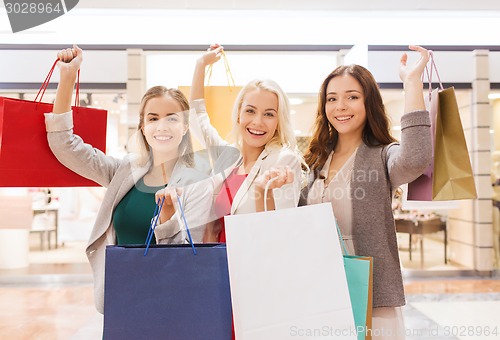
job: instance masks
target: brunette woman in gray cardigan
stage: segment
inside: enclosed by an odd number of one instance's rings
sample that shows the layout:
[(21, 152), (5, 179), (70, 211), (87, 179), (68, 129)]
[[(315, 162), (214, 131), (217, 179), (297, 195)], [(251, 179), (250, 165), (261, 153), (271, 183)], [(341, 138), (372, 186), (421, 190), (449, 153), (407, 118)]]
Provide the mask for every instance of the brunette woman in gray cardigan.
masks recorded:
[(331, 202), (338, 223), (351, 254), (373, 257), (373, 338), (402, 339), (405, 333), (404, 324), (400, 306), (405, 304), (404, 291), (394, 222), (391, 205), (392, 193), (401, 185), (417, 178), (431, 162), (431, 139), (429, 113), (424, 108), (422, 74), (429, 58), (429, 51), (417, 45), (409, 48), (420, 53), (420, 58), (414, 65), (407, 65), (408, 58), (406, 53), (401, 57), (399, 75), (404, 84), (405, 98), (405, 113), (401, 119), (401, 142), (397, 143), (390, 133), (390, 125), (376, 81), (367, 69), (358, 65), (340, 66), (327, 76), (321, 87), (316, 121), (312, 138), (305, 156), (306, 161), (311, 169), (311, 179), (303, 194), (302, 204), (314, 204), (324, 202)]

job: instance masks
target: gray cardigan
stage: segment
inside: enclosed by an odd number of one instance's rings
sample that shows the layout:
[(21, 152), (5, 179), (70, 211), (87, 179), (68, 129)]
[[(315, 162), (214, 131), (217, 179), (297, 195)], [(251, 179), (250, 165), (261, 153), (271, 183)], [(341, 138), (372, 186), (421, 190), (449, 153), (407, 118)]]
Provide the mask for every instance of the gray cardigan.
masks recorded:
[[(353, 243), (356, 255), (373, 256), (373, 307), (390, 307), (401, 306), (405, 304), (404, 290), (398, 250), (395, 226), (392, 210), (392, 197), (394, 190), (401, 185), (412, 181), (422, 174), (431, 162), (432, 156), (432, 150), (429, 115), (427, 111), (416, 111), (405, 114), (401, 119), (401, 142), (379, 147), (370, 147), (364, 144), (360, 145), (356, 153), (351, 181)], [(305, 204), (304, 197), (308, 196), (305, 188), (300, 204)], [(310, 184), (313, 179), (311, 173)]]
[[(116, 237), (113, 225), (113, 213), (117, 205), (135, 184), (141, 178), (147, 173), (150, 167), (149, 163), (144, 166), (137, 166), (134, 161), (134, 157), (130, 155), (121, 160), (107, 155), (87, 144), (78, 136), (73, 133), (72, 111), (61, 114), (46, 114), (45, 120), (48, 140), (51, 150), (61, 163), (70, 169), (83, 176), (90, 179), (107, 188), (86, 248), (86, 253), (92, 269), (94, 278), (94, 294), (96, 309), (102, 314), (104, 309), (104, 282), (105, 250), (106, 246), (115, 244)], [(178, 162), (175, 167), (169, 182), (169, 186), (182, 187), (183, 191), (181, 200), (188, 225), (194, 242), (201, 243), (208, 218), (213, 190), (208, 174), (194, 168), (190, 168)], [(172, 218), (156, 227), (155, 232), (157, 243), (188, 243), (187, 232), (177, 211)], [(205, 164), (204, 168), (209, 169)]]

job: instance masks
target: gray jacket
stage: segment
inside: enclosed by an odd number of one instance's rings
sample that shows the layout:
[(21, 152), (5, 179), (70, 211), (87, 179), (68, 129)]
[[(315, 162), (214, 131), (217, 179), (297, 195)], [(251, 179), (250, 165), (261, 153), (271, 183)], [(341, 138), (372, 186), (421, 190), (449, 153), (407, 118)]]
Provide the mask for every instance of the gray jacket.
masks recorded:
[[(118, 159), (107, 155), (89, 145), (84, 143), (80, 137), (73, 134), (72, 111), (61, 114), (46, 114), (46, 127), (49, 146), (54, 154), (62, 164), (79, 174), (96, 182), (107, 189), (104, 197), (86, 248), (86, 253), (93, 271), (95, 304), (98, 311), (103, 313), (104, 307), (104, 282), (105, 250), (106, 246), (115, 244), (116, 237), (113, 225), (113, 213), (117, 205), (136, 183), (140, 179), (147, 173), (150, 167), (149, 163), (142, 167), (135, 164), (133, 155), (129, 155), (122, 159)], [(213, 189), (207, 173), (186, 166), (178, 162), (175, 167), (169, 182), (169, 186), (182, 187), (183, 191), (181, 200), (189, 229), (194, 242), (201, 243), (210, 208)], [(157, 243), (188, 243), (187, 233), (180, 215), (177, 211), (172, 218), (156, 227), (155, 232)]]
[[(405, 304), (404, 292), (394, 219), (392, 211), (392, 198), (394, 190), (401, 185), (412, 181), (422, 174), (431, 162), (432, 156), (432, 150), (429, 115), (427, 111), (416, 111), (405, 114), (401, 119), (401, 142), (386, 146), (372, 147), (362, 144), (356, 153), (351, 181), (352, 217), (353, 242), (356, 255), (373, 256), (373, 307), (390, 307), (401, 306)], [(300, 204), (304, 205), (308, 189), (304, 189)], [(312, 173), (309, 184), (314, 180)]]

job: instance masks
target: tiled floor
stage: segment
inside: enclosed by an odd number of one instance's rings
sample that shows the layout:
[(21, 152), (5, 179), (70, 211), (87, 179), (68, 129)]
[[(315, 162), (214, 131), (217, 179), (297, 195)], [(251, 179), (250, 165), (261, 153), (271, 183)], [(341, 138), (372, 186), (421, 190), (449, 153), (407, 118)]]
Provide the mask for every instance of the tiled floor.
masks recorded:
[[(81, 243), (67, 243), (61, 249), (41, 252), (33, 248), (29, 256), (31, 264), (28, 268), (13, 270), (0, 270), (0, 339), (81, 339), (89, 340), (102, 338), (102, 316), (96, 312), (93, 305), (91, 271), (84, 254), (85, 242)], [(401, 252), (401, 259), (404, 270), (407, 305), (403, 307), (407, 335), (407, 339), (500, 339), (500, 281), (498, 277), (475, 277), (468, 273), (465, 277), (460, 275), (468, 271), (451, 263), (444, 265), (441, 244), (426, 240), (424, 271), (420, 267), (420, 258), (417, 250), (413, 261), (409, 261), (406, 250)]]

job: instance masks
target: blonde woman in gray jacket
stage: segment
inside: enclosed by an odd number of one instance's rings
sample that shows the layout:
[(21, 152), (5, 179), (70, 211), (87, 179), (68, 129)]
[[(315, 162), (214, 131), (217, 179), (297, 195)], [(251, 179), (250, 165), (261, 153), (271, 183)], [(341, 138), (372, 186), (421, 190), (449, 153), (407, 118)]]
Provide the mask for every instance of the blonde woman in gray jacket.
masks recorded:
[(86, 252), (93, 271), (95, 303), (98, 311), (103, 314), (105, 249), (107, 245), (120, 244), (144, 244), (155, 209), (156, 202), (165, 199), (160, 215), (153, 243), (188, 243), (186, 227), (182, 222), (176, 196), (179, 195), (190, 231), (194, 242), (201, 242), (205, 231), (212, 194), (212, 186), (202, 182), (208, 178), (208, 173), (198, 170), (195, 164), (189, 129), (189, 106), (187, 100), (180, 91), (159, 86), (151, 87), (145, 94), (141, 102), (139, 121), (137, 132), (137, 152), (120, 159), (109, 156), (87, 144), (78, 136), (73, 133), (73, 124), (71, 106), (72, 94), (76, 79), (83, 57), (83, 52), (78, 46), (58, 52), (60, 76), (53, 112), (46, 114), (47, 136), (51, 150), (62, 164), (79, 174), (94, 181), (107, 188), (104, 198), (91, 233)]
[(405, 303), (404, 291), (397, 244), (395, 226), (391, 206), (392, 193), (401, 185), (410, 182), (419, 176), (431, 162), (431, 139), (429, 115), (425, 108), (423, 94), (422, 73), (429, 59), (428, 50), (418, 46), (410, 46), (411, 50), (419, 52), (420, 57), (414, 65), (407, 65), (407, 53), (401, 57), (399, 75), (404, 84), (405, 98), (404, 114), (401, 119), (401, 142), (397, 143), (390, 133), (390, 125), (376, 81), (367, 69), (358, 65), (340, 66), (327, 76), (321, 87), (317, 115), (313, 133), (305, 158), (311, 169), (311, 177), (308, 188), (303, 191), (303, 203), (312, 204), (330, 201), (339, 226), (351, 255), (373, 256), (373, 325), (371, 333), (374, 339), (405, 339), (405, 329), (401, 308)]

